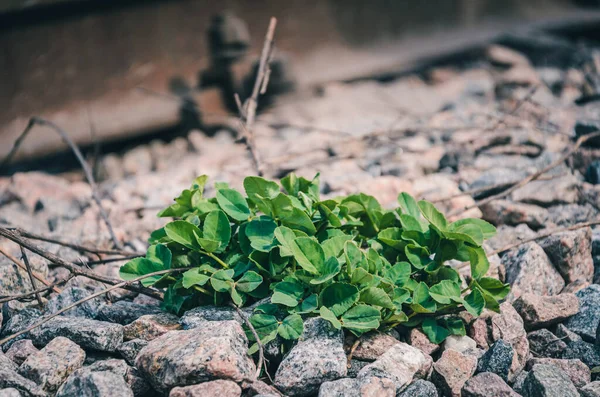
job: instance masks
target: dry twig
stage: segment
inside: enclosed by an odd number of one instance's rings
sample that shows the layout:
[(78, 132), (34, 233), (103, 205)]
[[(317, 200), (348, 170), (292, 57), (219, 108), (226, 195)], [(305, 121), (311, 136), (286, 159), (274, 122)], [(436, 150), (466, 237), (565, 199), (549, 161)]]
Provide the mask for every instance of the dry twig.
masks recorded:
[(15, 338), (41, 326), (50, 320), (66, 312), (79, 305), (97, 297), (108, 293), (119, 288), (126, 288), (139, 281), (153, 276), (172, 273), (186, 270), (186, 268), (176, 268), (172, 269), (167, 269), (151, 273), (126, 281), (121, 282), (86, 297), (63, 308), (39, 321), (31, 326), (5, 338), (0, 341), (0, 346)]
[(78, 147), (64, 130), (52, 122), (42, 118), (36, 117), (32, 117), (29, 121), (25, 129), (17, 139), (8, 155), (4, 159), (0, 165), (0, 170), (10, 163), (10, 162), (25, 138), (35, 125), (44, 126), (48, 127), (60, 135), (63, 140), (70, 148), (75, 155), (83, 170), (86, 178), (92, 190), (92, 197), (98, 206), (100, 214), (107, 228), (115, 247), (122, 249), (121, 244), (115, 234), (107, 214), (103, 207), (99, 196), (97, 186), (92, 171), (89, 166)]
[[(20, 268), (25, 271), (27, 271), (27, 266), (10, 254), (0, 247), (0, 253), (17, 265)], [(47, 286), (51, 285), (47, 280), (40, 275), (34, 272), (32, 272), (32, 276), (43, 284)], [(54, 286), (53, 291), (60, 294), (61, 290), (55, 287)]]
[[(27, 271), (30, 281), (32, 289), (35, 291), (36, 287), (35, 283), (35, 279), (33, 275), (30, 263), (24, 248), (21, 245), (20, 247), (22, 258), (22, 259), (26, 267)], [(39, 307), (42, 308), (43, 306), (43, 302), (39, 293), (35, 293), (36, 298), (38, 301)]]
[(264, 347), (261, 341), (257, 332), (249, 320), (243, 312), (234, 304), (230, 302), (229, 306), (235, 309), (237, 313), (251, 331), (257, 343), (259, 356), (257, 365), (257, 369), (255, 375), (254, 380), (257, 380), (263, 367), (266, 375), (270, 378), (264, 357)]
[(55, 282), (49, 285), (23, 294), (15, 295), (4, 296), (0, 298), (0, 304), (11, 301), (23, 299), (28, 298), (34, 295), (43, 293), (52, 289), (56, 286), (61, 285), (69, 281), (73, 277), (69, 275), (66, 279)]
[(581, 136), (561, 157), (542, 169), (528, 176), (517, 183), (511, 186), (507, 189), (499, 193), (478, 201), (473, 204), (449, 213), (449, 217), (456, 217), (471, 209), (476, 208), (498, 199), (506, 197), (516, 190), (537, 179), (545, 173), (558, 166), (575, 153), (583, 143), (589, 140), (600, 136), (600, 132), (593, 133)]

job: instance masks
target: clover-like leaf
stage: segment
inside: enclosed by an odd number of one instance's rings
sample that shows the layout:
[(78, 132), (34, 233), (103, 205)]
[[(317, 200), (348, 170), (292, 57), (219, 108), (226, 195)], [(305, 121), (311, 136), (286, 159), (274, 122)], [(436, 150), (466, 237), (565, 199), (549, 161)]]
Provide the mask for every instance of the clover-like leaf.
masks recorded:
[(389, 309), (393, 309), (394, 305), (390, 297), (383, 289), (376, 287), (370, 287), (361, 291), (359, 301), (370, 305), (377, 306)]
[(310, 280), (310, 284), (316, 285), (325, 283), (330, 280), (338, 274), (341, 270), (341, 266), (339, 262), (335, 257), (331, 256), (324, 263), (321, 268), (317, 269), (319, 276)]
[(432, 343), (437, 344), (441, 343), (450, 335), (450, 331), (444, 327), (438, 324), (436, 320), (432, 318), (427, 318), (423, 320), (421, 326), (423, 331), (427, 336)]
[[(223, 252), (229, 243), (231, 236), (231, 227), (228, 219), (225, 213), (220, 210), (215, 211), (211, 211), (206, 217), (204, 221), (202, 239), (198, 239), (200, 243), (207, 252)], [(217, 242), (217, 248), (214, 250), (214, 244), (203, 244), (203, 240), (207, 240), (211, 242)]]
[(236, 281), (235, 285), (238, 290), (246, 293), (251, 292), (258, 288), (263, 281), (263, 277), (257, 273), (253, 271), (249, 271), (244, 273), (240, 279)]
[(306, 237), (296, 238), (292, 247), (292, 252), (295, 259), (302, 268), (310, 273), (315, 274), (319, 274), (319, 269), (323, 269), (325, 258), (323, 250), (320, 244), (311, 238)]
[(213, 274), (210, 279), (210, 282), (214, 290), (218, 292), (227, 292), (231, 290), (233, 283), (233, 279), (234, 269), (221, 269)]
[(261, 340), (268, 335), (272, 333), (277, 330), (279, 323), (276, 317), (270, 314), (257, 313), (250, 316), (249, 320)]
[(449, 280), (444, 280), (429, 288), (429, 295), (437, 302), (443, 304), (449, 304), (455, 299), (459, 299), (461, 294), (460, 286), (453, 281)]
[(431, 203), (424, 200), (418, 201), (418, 206), (425, 219), (433, 226), (439, 231), (444, 232), (447, 228), (447, 221), (443, 214)]
[[(122, 279), (127, 281), (132, 280), (145, 275), (166, 269), (162, 263), (155, 262), (145, 258), (134, 258), (120, 268), (119, 274)], [(162, 278), (162, 275), (156, 275), (145, 278), (140, 281), (146, 287), (153, 285)]]
[(330, 322), (333, 326), (333, 327), (337, 329), (341, 329), (341, 323), (333, 312), (326, 307), (322, 306), (319, 311), (321, 317), (326, 320)]
[(304, 326), (303, 321), (301, 316), (297, 314), (291, 314), (283, 319), (281, 323), (278, 328), (278, 332), (281, 337), (287, 340), (294, 340), (298, 339), (304, 330)]
[(210, 276), (200, 272), (198, 268), (193, 268), (183, 273), (182, 283), (183, 287), (187, 289), (191, 288), (196, 285), (199, 286), (203, 286), (210, 280)]
[(479, 247), (475, 248), (469, 247), (468, 252), (469, 250), (470, 261), (471, 275), (475, 280), (479, 279), (484, 276), (487, 272), (489, 268), (489, 262), (486, 254), (483, 248)]
[(310, 235), (316, 234), (316, 229), (309, 216), (303, 211), (295, 207), (293, 207), (290, 213), (286, 213), (281, 216), (280, 220), (283, 225), (293, 229), (297, 229), (302, 231)]
[(336, 316), (340, 316), (344, 313), (358, 301), (360, 295), (358, 289), (353, 285), (345, 283), (333, 283), (321, 291), (319, 298), (321, 305), (326, 307), (332, 311)]
[(338, 236), (334, 236), (326, 240), (321, 243), (325, 256), (326, 257), (338, 257), (343, 250), (346, 242), (352, 239), (352, 236), (344, 234)]
[(246, 225), (245, 234), (250, 243), (251, 247), (262, 252), (269, 252), (274, 246), (274, 232), (277, 226), (277, 224), (272, 220), (268, 218), (262, 218), (258, 219), (254, 219)]
[(387, 228), (380, 231), (377, 237), (381, 242), (397, 250), (398, 251), (403, 252), (407, 244), (402, 238), (402, 229), (393, 227), (391, 228)]
[(295, 307), (298, 305), (304, 294), (304, 288), (297, 282), (284, 281), (278, 283), (275, 285), (273, 294), (271, 297), (271, 302), (275, 304), (280, 304), (289, 307)]
[(381, 314), (379, 310), (371, 306), (362, 304), (358, 304), (343, 314), (341, 318), (342, 326), (359, 336), (367, 332), (378, 328), (380, 324)]
[(504, 284), (499, 280), (494, 278), (486, 277), (481, 277), (477, 282), (480, 287), (493, 297), (498, 300), (504, 299), (508, 295), (510, 288), (509, 284)]
[(252, 215), (245, 198), (237, 191), (233, 189), (222, 189), (217, 191), (216, 196), (217, 201), (222, 210), (231, 218), (238, 221), (245, 221)]
[(472, 225), (476, 225), (481, 231), (484, 239), (488, 239), (494, 237), (496, 234), (496, 228), (489, 223), (481, 219), (475, 218), (464, 218), (466, 219), (461, 219), (454, 222), (449, 225), (448, 230), (451, 231), (456, 231), (457, 228), (467, 224)]
[(429, 289), (424, 282), (418, 283), (413, 292), (412, 302), (410, 306), (412, 310), (418, 313), (435, 313), (437, 306), (435, 302), (431, 297), (429, 293)]
[(485, 300), (482, 293), (478, 289), (474, 289), (472, 292), (464, 297), (463, 305), (468, 312), (473, 316), (478, 317), (482, 312), (485, 307)]
[(172, 240), (190, 249), (199, 249), (200, 247), (196, 237), (202, 235), (199, 228), (191, 223), (186, 221), (181, 220), (177, 220), (169, 223), (164, 227), (165, 232), (168, 237)]
[(430, 258), (430, 254), (426, 248), (413, 244), (408, 244), (405, 248), (405, 254), (409, 261), (415, 268), (420, 269), (424, 268), (433, 261)]

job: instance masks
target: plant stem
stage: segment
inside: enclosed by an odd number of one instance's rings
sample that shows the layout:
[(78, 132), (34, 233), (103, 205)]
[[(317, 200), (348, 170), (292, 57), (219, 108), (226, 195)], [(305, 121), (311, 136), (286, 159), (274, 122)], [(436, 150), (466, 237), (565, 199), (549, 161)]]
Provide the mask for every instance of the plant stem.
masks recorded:
[(221, 265), (223, 268), (228, 269), (229, 269), (229, 266), (219, 258), (215, 255), (212, 253), (201, 250), (199, 250), (200, 253), (205, 255), (211, 258)]
[(206, 295), (211, 296), (213, 295), (207, 290), (196, 285), (194, 285), (194, 289)]

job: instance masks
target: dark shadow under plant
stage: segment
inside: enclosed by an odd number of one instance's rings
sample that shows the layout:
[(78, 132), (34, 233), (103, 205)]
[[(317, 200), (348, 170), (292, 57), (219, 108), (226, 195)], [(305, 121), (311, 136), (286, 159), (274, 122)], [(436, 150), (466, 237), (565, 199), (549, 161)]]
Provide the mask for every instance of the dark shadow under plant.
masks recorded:
[[(182, 274), (159, 276), (142, 280), (143, 285), (165, 290), (163, 308), (177, 314), (196, 306), (234, 304), (239, 307), (256, 304), (250, 320), (263, 342), (267, 343), (279, 336), (288, 341), (296, 340), (303, 332), (303, 318), (321, 316), (338, 329), (345, 329), (357, 336), (373, 330), (386, 330), (397, 326), (420, 327), (433, 343), (441, 343), (448, 335), (465, 335), (465, 326), (456, 313), (465, 310), (477, 317), (486, 308), (496, 311), (509, 290), (508, 285), (486, 275), (489, 265), (482, 243), (495, 234), (495, 228), (484, 220), (469, 218), (450, 223), (430, 202), (417, 200), (405, 193), (400, 193), (398, 209), (386, 210), (372, 196), (361, 194), (325, 199), (320, 199), (318, 174), (312, 181), (290, 173), (278, 183), (253, 176), (244, 179), (245, 195), (221, 183), (215, 183), (216, 197), (204, 197), (207, 176), (198, 177), (190, 189), (184, 190), (171, 206), (160, 212), (158, 216), (178, 218), (152, 233), (146, 257), (133, 259), (122, 267), (120, 273), (125, 280), (172, 267), (190, 267)], [(471, 271), (468, 283), (446, 262), (451, 260), (469, 262)]]

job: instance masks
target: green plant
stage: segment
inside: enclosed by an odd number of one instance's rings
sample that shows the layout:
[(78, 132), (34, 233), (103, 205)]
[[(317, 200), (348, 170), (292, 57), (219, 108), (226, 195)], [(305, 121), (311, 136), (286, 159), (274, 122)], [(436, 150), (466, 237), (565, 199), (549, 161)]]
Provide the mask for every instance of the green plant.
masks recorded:
[[(165, 289), (163, 308), (176, 313), (195, 306), (209, 304), (247, 306), (264, 298), (269, 298), (256, 306), (250, 320), (263, 342), (271, 341), (278, 335), (287, 340), (297, 339), (303, 331), (303, 316), (321, 316), (337, 328), (343, 328), (358, 336), (369, 331), (402, 325), (408, 327), (420, 326), (432, 342), (439, 343), (451, 334), (464, 335), (465, 327), (455, 313), (465, 310), (477, 317), (485, 307), (498, 311), (498, 301), (508, 294), (508, 286), (493, 278), (485, 277), (489, 264), (481, 243), (495, 234), (495, 228), (484, 220), (469, 218), (450, 223), (430, 202), (416, 200), (405, 192), (398, 196), (399, 207), (394, 210), (384, 210), (373, 196), (357, 194), (329, 199), (320, 199), (318, 174), (312, 181), (291, 174), (280, 180), (285, 193), (277, 183), (253, 176), (244, 179), (245, 196), (221, 183), (215, 184), (216, 198), (204, 197), (205, 175), (197, 178), (191, 188), (183, 191), (174, 204), (160, 212), (158, 216), (179, 218), (152, 233), (147, 257), (133, 259), (121, 268), (121, 276), (126, 280), (155, 271), (175, 267), (190, 268), (181, 274), (150, 278), (143, 281), (144, 285)], [(468, 285), (453, 268), (444, 263), (453, 259), (470, 262), (471, 273)]]

